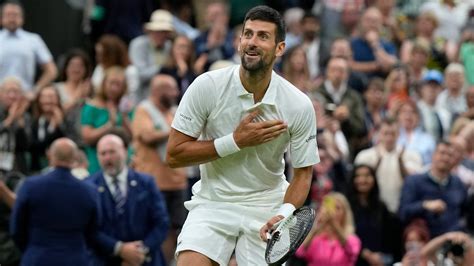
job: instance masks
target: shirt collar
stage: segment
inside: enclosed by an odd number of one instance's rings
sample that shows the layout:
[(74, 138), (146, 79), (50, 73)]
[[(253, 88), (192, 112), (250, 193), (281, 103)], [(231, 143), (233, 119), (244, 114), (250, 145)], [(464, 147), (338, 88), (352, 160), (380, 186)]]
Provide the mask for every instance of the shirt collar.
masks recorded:
[[(276, 79), (276, 74), (272, 69), (272, 76), (269, 85), (261, 102), (264, 103), (268, 104), (275, 105), (275, 101), (277, 92), (277, 88), (274, 84), (274, 80)], [(244, 87), (241, 82), (239, 72), (241, 67), (237, 66), (234, 69), (234, 78), (238, 80), (238, 82), (236, 82), (237, 86), (237, 91), (238, 89), (237, 95), (240, 97), (248, 95), (253, 95), (253, 93), (248, 92)]]
[[(126, 167), (124, 167), (121, 172), (117, 175), (117, 179), (120, 185), (127, 182), (127, 178), (128, 168)], [(113, 177), (109, 175), (104, 172), (104, 176), (108, 185), (112, 185), (113, 183)]]
[(331, 97), (336, 104), (340, 104), (342, 100), (342, 98), (345, 93), (347, 89), (346, 82), (341, 83), (341, 84), (338, 90), (335, 89), (331, 81), (327, 80), (325, 80), (324, 84), (328, 93), (329, 93)]

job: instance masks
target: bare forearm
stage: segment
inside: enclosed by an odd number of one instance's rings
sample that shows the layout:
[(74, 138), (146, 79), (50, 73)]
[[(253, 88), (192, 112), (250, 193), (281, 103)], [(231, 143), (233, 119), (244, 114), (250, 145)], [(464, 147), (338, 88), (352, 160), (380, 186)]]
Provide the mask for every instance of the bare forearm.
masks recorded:
[(167, 156), (167, 161), (170, 167), (175, 168), (189, 166), (208, 162), (219, 158), (216, 150), (213, 141), (190, 141), (177, 145), (171, 149), (169, 145)]
[(3, 184), (0, 188), (1, 192), (1, 197), (5, 204), (11, 208), (13, 208), (16, 198), (16, 194), (4, 185)]
[(49, 62), (43, 66), (43, 72), (36, 84), (35, 86), (36, 88), (40, 88), (52, 82), (56, 78), (57, 74), (57, 69), (54, 63), (53, 62)]
[(148, 130), (143, 132), (139, 135), (140, 140), (147, 145), (152, 146), (156, 145), (159, 143), (164, 141), (168, 139), (169, 135), (169, 133), (168, 132), (152, 130)]
[(296, 208), (301, 207), (304, 203), (306, 199), (310, 189), (312, 177), (312, 166), (307, 167), (295, 169), (295, 170), (293, 179), (290, 184), (286, 192), (284, 199), (284, 203), (289, 203), (293, 204)]

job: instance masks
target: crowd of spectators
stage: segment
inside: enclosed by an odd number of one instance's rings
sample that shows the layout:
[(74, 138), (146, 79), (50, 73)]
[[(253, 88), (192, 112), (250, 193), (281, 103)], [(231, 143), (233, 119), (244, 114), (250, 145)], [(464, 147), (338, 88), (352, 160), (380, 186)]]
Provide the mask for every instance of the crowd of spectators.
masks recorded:
[[(56, 139), (68, 137), (80, 148), (72, 172), (80, 180), (101, 170), (96, 148), (100, 138), (108, 134), (117, 134), (129, 143), (127, 164), (135, 170), (151, 175), (164, 196), (170, 218), (171, 228), (162, 247), (165, 260), (172, 261), (176, 238), (186, 214), (183, 204), (199, 174), (197, 167), (170, 169), (165, 162), (166, 143), (175, 108), (193, 80), (204, 72), (241, 62), (238, 51), (243, 8), (265, 3), (278, 9), (284, 16), (287, 26), (286, 52), (276, 65), (277, 72), (310, 97), (316, 112), (318, 131), (317, 139), (321, 162), (314, 167), (312, 188), (306, 203), (321, 211), (321, 228), (315, 228), (289, 265), (390, 265), (398, 261), (403, 265), (414, 260), (411, 243), (420, 243), (419, 254), (425, 260), (439, 260), (440, 241), (462, 242), (468, 256), (471, 246), (462, 232), (474, 234), (474, 3), (461, 0), (418, 0), (224, 1), (145, 1), (114, 1), (96, 0), (88, 7), (93, 49), (73, 47), (64, 55), (54, 58), (40, 35), (22, 29), (25, 18), (22, 6), (15, 2), (4, 3), (1, 8), (0, 67), (0, 265), (17, 265), (20, 255), (8, 234), (8, 223), (16, 192), (27, 176), (51, 171), (49, 147)], [(322, 203), (328, 197), (337, 203), (335, 214)], [(334, 257), (328, 255), (333, 247)]]

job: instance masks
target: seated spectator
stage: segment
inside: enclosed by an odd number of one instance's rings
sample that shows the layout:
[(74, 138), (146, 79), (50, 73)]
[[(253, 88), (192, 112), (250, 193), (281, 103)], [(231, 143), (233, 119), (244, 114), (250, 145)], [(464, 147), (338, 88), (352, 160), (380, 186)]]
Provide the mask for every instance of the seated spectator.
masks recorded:
[(445, 70), (445, 87), (443, 91), (438, 95), (436, 102), (436, 107), (443, 108), (449, 111), (451, 115), (453, 120), (459, 115), (467, 111), (466, 99), (464, 93), (465, 79), (465, 75), (464, 66), (458, 63), (451, 63)]
[(354, 62), (351, 62), (351, 68), (355, 71), (363, 73), (369, 78), (375, 76), (384, 77), (389, 72), (393, 65), (397, 62), (395, 46), (391, 43), (380, 37), (380, 33), (382, 21), (382, 14), (376, 7), (369, 7), (364, 13), (360, 21), (360, 31), (359, 35), (351, 40), (351, 44)]
[(312, 89), (313, 89), (313, 85), (310, 79), (309, 68), (308, 62), (305, 51), (301, 45), (297, 45), (285, 51), (282, 61), (282, 76), (296, 87), (302, 91), (302, 92), (307, 93)]
[(363, 95), (365, 102), (364, 108), (365, 110), (365, 114), (364, 119), (366, 128), (368, 133), (367, 133), (365, 141), (367, 147), (370, 147), (377, 143), (377, 138), (380, 127), (382, 122), (388, 115), (386, 107), (386, 97), (384, 85), (384, 81), (380, 78), (374, 78), (370, 80), (368, 85)]
[(400, 217), (403, 223), (407, 224), (417, 217), (426, 220), (431, 236), (438, 236), (447, 232), (460, 230), (464, 229), (463, 221), (465, 205), (467, 201), (467, 189), (458, 177), (451, 175), (450, 172), (454, 165), (454, 151), (450, 142), (440, 142), (436, 147), (433, 157), (433, 162), (429, 170), (424, 173), (410, 176), (406, 178), (402, 190), (399, 212)]
[(373, 167), (377, 174), (381, 200), (392, 213), (396, 213), (399, 206), (401, 189), (406, 176), (421, 171), (422, 167), (422, 163), (420, 155), (414, 151), (406, 150), (402, 147), (397, 145), (397, 140), (399, 132), (399, 125), (395, 120), (388, 118), (382, 121), (378, 137), (378, 144), (368, 149), (361, 151), (356, 157), (354, 161), (355, 165), (364, 164)]
[(421, 122), (421, 125), (424, 131), (429, 134), (437, 141), (442, 139), (448, 135), (451, 124), (451, 115), (448, 110), (438, 107), (435, 105), (437, 97), (441, 91), (443, 79), (441, 73), (436, 70), (429, 70), (425, 75), (419, 89), (420, 98), (417, 102), (417, 106), (419, 110)]
[(469, 85), (474, 85), (474, 23), (464, 29), (462, 33), (462, 39), (459, 44), (460, 45), (459, 56), (459, 61), (465, 66), (466, 70), (466, 78)]
[(405, 150), (410, 151), (415, 151), (421, 155), (423, 165), (427, 165), (431, 162), (431, 158), (436, 145), (433, 137), (422, 130), (420, 123), (420, 116), (419, 111), (415, 103), (411, 100), (401, 104), (401, 105), (396, 113), (398, 122), (400, 126), (400, 131), (399, 136), (397, 141), (397, 145), (404, 147)]
[(351, 154), (354, 155), (360, 148), (360, 139), (366, 134), (366, 130), (364, 122), (364, 111), (362, 98), (357, 92), (348, 87), (347, 80), (349, 68), (347, 60), (343, 58), (330, 58), (326, 71), (326, 79), (320, 88), (311, 93), (311, 97), (320, 99), (321, 104), (323, 105), (329, 115), (335, 119), (340, 123), (341, 129), (350, 145)]
[(403, 233), (403, 250), (404, 254), (401, 262), (398, 262), (392, 265), (395, 266), (401, 266), (422, 265), (426, 265), (428, 259), (422, 255), (422, 248), (429, 242), (430, 238), (429, 230), (426, 223), (423, 219), (415, 219), (406, 227)]
[(308, 63), (309, 71), (309, 79), (314, 80), (320, 76), (322, 72), (319, 67), (320, 61), (320, 45), (321, 47), (320, 30), (321, 26), (319, 17), (311, 13), (307, 12), (301, 19), (300, 26), (302, 29), (302, 46), (305, 52)]
[(29, 106), (29, 102), (26, 98), (23, 92), (20, 80), (14, 77), (6, 77), (0, 85), (0, 158), (0, 171), (7, 172), (14, 170), (23, 173), (28, 173), (27, 158), (27, 153), (30, 140), (30, 128), (27, 126), (30, 125), (30, 116), (26, 111)]
[(195, 64), (195, 54), (193, 44), (191, 40), (186, 37), (182, 35), (179, 35), (174, 38), (171, 50), (171, 55), (165, 64), (160, 71), (160, 73), (165, 74), (171, 75), (176, 81), (178, 85), (179, 91), (178, 104), (188, 87), (196, 77), (198, 75), (202, 73), (204, 69), (196, 69)]
[(386, 265), (392, 263), (400, 258), (400, 242), (401, 226), (396, 216), (388, 210), (386, 206), (380, 199), (379, 187), (374, 168), (367, 165), (360, 164), (355, 166), (351, 176), (350, 187), (348, 194), (348, 198), (354, 215), (354, 219), (356, 226), (356, 235), (360, 238), (362, 245), (362, 250), (356, 265), (360, 266), (371, 265)]
[[(429, 43), (422, 41), (416, 41), (413, 45), (410, 52), (408, 61), (405, 63), (408, 69), (409, 75), (409, 88), (416, 90), (420, 84), (424, 81), (424, 77), (427, 75), (428, 69), (427, 65), (430, 53)], [(440, 72), (437, 70), (433, 70), (436, 71)]]
[(387, 100), (387, 108), (390, 110), (398, 110), (399, 106), (404, 102), (410, 99), (409, 84), (409, 75), (408, 70), (404, 67), (399, 66), (392, 69), (389, 74), (385, 81), (385, 85)]
[(309, 266), (323, 265), (332, 266), (350, 266), (355, 264), (361, 248), (361, 243), (358, 237), (354, 233), (354, 225), (352, 212), (349, 203), (344, 195), (336, 192), (325, 195), (323, 206), (319, 210), (317, 216), (317, 220), (308, 236), (296, 252), (296, 256), (305, 260)]
[(474, 120), (474, 85), (468, 88), (465, 94), (467, 109), (465, 112), (461, 114), (461, 116), (466, 117), (472, 120)]
[(84, 145), (81, 135), (80, 114), (85, 101), (93, 94), (93, 89), (90, 80), (91, 70), (92, 66), (88, 55), (80, 49), (73, 49), (66, 56), (64, 64), (60, 74), (59, 82), (54, 84), (59, 93), (62, 107), (64, 111), (65, 119), (71, 127), (65, 132), (66, 136), (74, 141), (79, 147), (83, 147)]
[(103, 81), (105, 73), (107, 69), (114, 66), (118, 66), (124, 69), (125, 73), (129, 99), (133, 103), (137, 100), (142, 92), (138, 91), (139, 87), (139, 75), (137, 67), (131, 64), (128, 55), (127, 47), (125, 43), (115, 35), (103, 35), (98, 41), (95, 46), (95, 51), (97, 64), (92, 74), (91, 81), (94, 88), (94, 92), (97, 93)]
[(433, 12), (428, 11), (424, 11), (416, 18), (415, 33), (415, 37), (412, 39), (408, 39), (404, 40), (401, 47), (400, 56), (402, 62), (408, 64), (413, 60), (413, 53), (415, 49), (426, 49), (427, 53), (427, 58), (426, 67), (430, 69), (434, 69), (439, 71), (443, 71), (449, 63), (447, 58), (448, 40), (446, 39), (435, 36), (435, 31), (438, 27), (439, 21)]
[[(1, 6), (1, 24), (3, 28), (0, 32), (0, 81), (10, 76), (16, 76), (21, 82), (21, 87), (26, 93), (25, 95), (31, 100), (38, 89), (54, 80), (57, 74), (57, 69), (51, 54), (43, 40), (39, 35), (23, 30), (24, 16), (23, 7), (17, 2), (10, 1), (5, 3)], [(35, 70), (39, 65), (42, 71), (36, 83), (34, 83), (37, 74)]]
[(33, 103), (33, 116), (31, 128), (31, 141), (29, 149), (31, 156), (31, 170), (34, 172), (38, 172), (48, 166), (48, 160), (46, 154), (47, 150), (53, 141), (66, 135), (64, 134), (70, 129), (64, 118), (64, 112), (61, 105), (59, 93), (53, 85), (44, 87), (39, 90), (36, 98)]
[(204, 71), (208, 70), (211, 64), (219, 60), (224, 60), (231, 59), (234, 54), (233, 41), (234, 36), (228, 25), (229, 21), (229, 8), (225, 2), (213, 2), (207, 6), (205, 19), (206, 27), (205, 31), (200, 34), (194, 41), (194, 45), (196, 50), (197, 62), (205, 61), (204, 67)]
[(171, 47), (171, 35), (174, 31), (172, 14), (165, 10), (160, 9), (153, 12), (149, 22), (144, 24), (145, 35), (137, 37), (131, 41), (129, 48), (129, 54), (131, 62), (138, 70), (140, 83), (139, 88), (140, 93), (138, 100), (144, 99), (147, 95), (147, 91), (151, 78), (161, 70), (170, 55)]
[(124, 109), (120, 109), (119, 106), (121, 99), (126, 93), (127, 89), (125, 73), (123, 69), (118, 67), (112, 67), (107, 70), (105, 74), (104, 79), (96, 97), (84, 105), (81, 115), (81, 131), (83, 140), (86, 145), (85, 150), (89, 163), (89, 172), (92, 174), (99, 170), (99, 166), (96, 153), (96, 143), (102, 136), (117, 129), (121, 130), (130, 137), (131, 135), (129, 115), (131, 110)]

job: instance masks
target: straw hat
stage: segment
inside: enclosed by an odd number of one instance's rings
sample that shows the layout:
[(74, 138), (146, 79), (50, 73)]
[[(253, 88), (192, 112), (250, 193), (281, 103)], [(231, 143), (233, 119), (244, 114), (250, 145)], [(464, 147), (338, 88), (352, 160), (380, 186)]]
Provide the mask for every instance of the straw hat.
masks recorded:
[(150, 19), (150, 22), (146, 23), (144, 27), (145, 27), (146, 30), (153, 31), (174, 31), (173, 21), (173, 17), (171, 13), (165, 10), (160, 9), (153, 12)]

